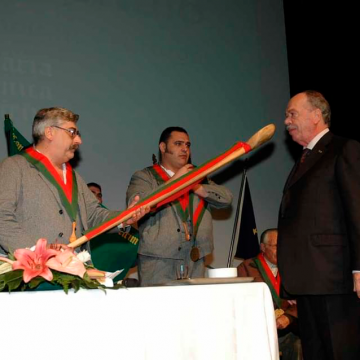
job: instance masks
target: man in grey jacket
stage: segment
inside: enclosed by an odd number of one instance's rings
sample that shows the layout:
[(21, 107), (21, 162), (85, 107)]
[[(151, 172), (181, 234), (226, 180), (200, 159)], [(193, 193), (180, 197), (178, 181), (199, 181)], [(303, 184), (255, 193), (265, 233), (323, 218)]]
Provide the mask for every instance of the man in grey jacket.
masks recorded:
[[(195, 186), (191, 191), (172, 203), (163, 206), (155, 212), (147, 215), (139, 224), (139, 232), (140, 238), (138, 264), (139, 277), (141, 286), (154, 285), (164, 283), (185, 275), (194, 278), (204, 277), (204, 257), (212, 252), (213, 248), (212, 218), (210, 208), (224, 208), (230, 206), (232, 199), (232, 193), (224, 187), (215, 184), (211, 180), (206, 180)], [(177, 179), (191, 170), (193, 166), (190, 162), (190, 139), (185, 129), (178, 127), (169, 127), (163, 131), (159, 141), (159, 147), (160, 163), (136, 172), (132, 177), (127, 192), (127, 202), (131, 202), (138, 194), (143, 199), (171, 179)]]
[[(39, 110), (34, 119), (32, 132), (34, 140), (34, 145), (28, 148), (19, 155), (12, 156), (0, 163), (0, 252), (7, 253), (16, 249), (33, 246), (39, 238), (46, 238), (49, 243), (68, 244), (70, 238), (78, 238), (89, 228), (97, 225), (118, 213), (102, 208), (83, 180), (72, 168), (69, 162), (82, 142), (77, 126), (79, 116), (64, 108), (50, 108)], [(136, 213), (129, 223), (136, 221), (147, 212), (143, 209)]]

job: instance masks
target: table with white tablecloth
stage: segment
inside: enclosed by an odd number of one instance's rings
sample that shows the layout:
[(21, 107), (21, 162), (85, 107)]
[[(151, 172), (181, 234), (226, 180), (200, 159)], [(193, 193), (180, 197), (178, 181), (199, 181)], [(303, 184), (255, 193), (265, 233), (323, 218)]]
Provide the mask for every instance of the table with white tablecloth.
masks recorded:
[(92, 359), (111, 360), (115, 359), (178, 360), (223, 360), (227, 359), (272, 360), (278, 359), (277, 336), (272, 299), (268, 287), (262, 283), (241, 283), (237, 284), (170, 286), (108, 290), (81, 290), (76, 293), (71, 292), (67, 295), (62, 291), (45, 291), (0, 293), (0, 319), (1, 359), (49, 359), (53, 360)]

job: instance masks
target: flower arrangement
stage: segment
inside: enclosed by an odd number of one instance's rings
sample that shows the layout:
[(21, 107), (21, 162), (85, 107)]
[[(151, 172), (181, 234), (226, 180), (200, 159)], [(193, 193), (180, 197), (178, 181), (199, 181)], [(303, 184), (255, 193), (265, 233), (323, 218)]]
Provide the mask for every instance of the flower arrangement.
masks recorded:
[(48, 283), (62, 287), (66, 294), (71, 287), (77, 292), (80, 288), (93, 289), (104, 289), (107, 287), (114, 287), (112, 279), (120, 273), (118, 272), (111, 274), (96, 269), (87, 263), (91, 260), (90, 254), (85, 251), (76, 254), (74, 250), (64, 245), (52, 246), (48, 247), (46, 239), (39, 239), (34, 249), (18, 249), (7, 258), (0, 256), (0, 291), (10, 291), (17, 290), (36, 289), (41, 283)]

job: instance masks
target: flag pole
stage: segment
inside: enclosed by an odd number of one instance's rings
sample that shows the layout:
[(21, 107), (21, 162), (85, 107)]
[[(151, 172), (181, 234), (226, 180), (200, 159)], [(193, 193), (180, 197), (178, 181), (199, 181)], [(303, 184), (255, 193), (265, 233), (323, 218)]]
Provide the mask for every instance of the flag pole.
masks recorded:
[[(4, 114), (5, 120), (4, 118), (5, 124), (5, 133), (7, 144), (8, 155), (10, 155), (10, 143), (11, 139), (10, 138), (10, 134), (8, 137), (7, 130), (7, 123), (11, 121), (10, 118), (9, 114)], [(9, 131), (10, 133), (10, 128)]]
[(245, 165), (243, 169), (243, 173), (238, 200), (236, 213), (234, 221), (234, 224), (232, 236), (230, 247), (229, 255), (227, 265), (228, 268), (233, 266), (234, 252), (237, 248), (239, 239), (239, 235), (241, 223), (242, 214), (244, 198), (246, 181), (247, 181), (247, 173), (246, 164), (248, 160), (246, 159), (245, 161)]

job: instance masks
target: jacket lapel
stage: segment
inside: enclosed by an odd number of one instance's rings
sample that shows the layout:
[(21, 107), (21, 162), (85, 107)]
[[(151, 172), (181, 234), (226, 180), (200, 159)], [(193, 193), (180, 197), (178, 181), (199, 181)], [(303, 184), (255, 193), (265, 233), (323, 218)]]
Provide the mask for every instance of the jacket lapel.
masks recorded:
[(81, 181), (78, 181), (77, 176), (78, 176), (76, 172), (73, 173), (75, 173), (75, 177), (78, 185), (78, 212), (77, 216), (80, 217), (81, 224), (84, 231), (88, 231), (88, 224), (86, 206), (84, 195), (84, 190), (82, 186), (80, 185)]
[[(41, 172), (36, 169), (38, 172), (39, 176), (46, 185), (50, 190), (53, 194), (59, 206), (59, 208), (62, 208), (63, 206), (60, 199), (58, 191), (46, 178)], [(31, 166), (35, 168), (32, 164)]]
[[(64, 208), (60, 198), (59, 193), (55, 186), (50, 183), (47, 179), (41, 172), (37, 170), (35, 166), (29, 163), (30, 167), (34, 168), (37, 171), (39, 176), (44, 183), (49, 189), (52, 193), (60, 209)], [(78, 196), (79, 200), (78, 207), (83, 209), (82, 210), (86, 209), (85, 208), (85, 204), (84, 203), (83, 196), (80, 196), (80, 189), (78, 189)], [(82, 224), (86, 224), (87, 224), (86, 220), (82, 214), (87, 212), (83, 211), (80, 211), (80, 215), (82, 223)], [(84, 229), (87, 230), (87, 229), (86, 225), (84, 225)], [(76, 177), (76, 172), (75, 175)]]
[(333, 137), (333, 135), (330, 131), (321, 138), (312, 150), (310, 154), (300, 168), (296, 172), (297, 162), (294, 166), (289, 176), (284, 189), (284, 192), (292, 186), (308, 172), (322, 157), (326, 153), (328, 144), (329, 144)]
[[(87, 218), (85, 217), (86, 211), (86, 206), (84, 200), (83, 194), (82, 193), (82, 189), (78, 188), (78, 201), (77, 220), (80, 215), (81, 224), (84, 231), (88, 230), (87, 222)], [(50, 190), (53, 194), (59, 206), (59, 210), (63, 208), (63, 205), (59, 196), (59, 192), (58, 191), (46, 178), (42, 173), (38, 172), (38, 173), (42, 180)], [(34, 167), (37, 170), (31, 163), (30, 166)], [(77, 176), (76, 172), (75, 174), (75, 178)]]

